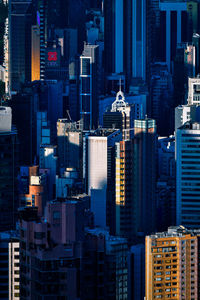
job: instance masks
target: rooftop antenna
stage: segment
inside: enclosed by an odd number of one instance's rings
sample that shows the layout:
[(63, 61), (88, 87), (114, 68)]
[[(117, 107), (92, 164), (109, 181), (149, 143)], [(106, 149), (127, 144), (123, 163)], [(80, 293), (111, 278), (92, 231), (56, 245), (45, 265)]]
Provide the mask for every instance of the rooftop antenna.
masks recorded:
[(70, 121), (72, 121), (69, 110), (66, 110), (67, 116)]
[(120, 76), (119, 84), (120, 90), (119, 90), (121, 93), (121, 78)]

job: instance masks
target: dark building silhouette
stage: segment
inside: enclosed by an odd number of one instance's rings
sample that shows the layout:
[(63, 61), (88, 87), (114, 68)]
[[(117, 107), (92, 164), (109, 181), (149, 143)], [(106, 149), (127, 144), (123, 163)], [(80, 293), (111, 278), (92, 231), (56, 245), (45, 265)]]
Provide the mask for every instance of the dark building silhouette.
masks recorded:
[(31, 81), (31, 36), (32, 14), (32, 2), (28, 0), (26, 1), (17, 0), (13, 0), (9, 2), (9, 83), (11, 91), (19, 91), (21, 84), (27, 80)]
[(98, 108), (99, 86), (99, 47), (98, 45), (94, 45), (84, 44), (84, 50), (80, 58), (80, 117), (83, 122), (83, 129), (86, 130), (92, 129), (96, 129), (98, 125)]
[(129, 242), (132, 243), (138, 238), (143, 238), (149, 232), (155, 231), (155, 213), (156, 203), (155, 198), (156, 176), (156, 129), (155, 120), (151, 119), (146, 119), (142, 120), (134, 120), (134, 138), (116, 143), (116, 173), (115, 190), (116, 196), (115, 200), (116, 210), (116, 234), (128, 238)]
[(36, 114), (38, 102), (34, 96), (31, 89), (26, 89), (23, 93), (19, 93), (13, 96), (10, 105), (12, 107), (13, 115), (13, 123), (16, 127), (18, 131), (19, 143), (19, 157), (21, 165), (32, 165), (36, 156), (37, 145), (36, 140)]
[(19, 153), (17, 133), (16, 129), (11, 127), (12, 117), (12, 113), (10, 107), (0, 107), (0, 209), (1, 213), (0, 224), (0, 231), (4, 231), (8, 230), (15, 229), (15, 223), (17, 219), (17, 209), (19, 205), (17, 196), (18, 192), (17, 185), (17, 179), (19, 163), (18, 157)]
[[(33, 207), (20, 210), (20, 299), (34, 299), (40, 297), (46, 300), (58, 298), (81, 299), (121, 299), (119, 298), (127, 299), (127, 242), (124, 238), (110, 236), (108, 232), (104, 230), (94, 228), (94, 229), (84, 228), (92, 225), (92, 216), (89, 210), (89, 197), (85, 195), (77, 195), (79, 196), (69, 198), (51, 201), (47, 205), (45, 220), (38, 218), (37, 213), (37, 209)], [(31, 277), (31, 281), (27, 280)]]
[(134, 120), (134, 135), (135, 133), (134, 142), (134, 199), (135, 205), (136, 227), (138, 236), (144, 236), (150, 232), (153, 232), (155, 229), (155, 195), (156, 173), (156, 138), (157, 140), (156, 131), (156, 125), (155, 120), (151, 119), (146, 119), (142, 120)]
[(121, 141), (118, 143), (116, 143), (116, 156), (115, 160), (116, 168), (115, 191), (116, 197), (115, 195), (116, 215), (116, 234), (128, 238), (129, 241), (131, 241), (135, 238), (137, 230), (136, 226), (136, 222), (135, 218), (137, 213), (136, 209), (136, 205), (134, 202), (134, 168), (134, 140), (132, 139), (130, 140)]

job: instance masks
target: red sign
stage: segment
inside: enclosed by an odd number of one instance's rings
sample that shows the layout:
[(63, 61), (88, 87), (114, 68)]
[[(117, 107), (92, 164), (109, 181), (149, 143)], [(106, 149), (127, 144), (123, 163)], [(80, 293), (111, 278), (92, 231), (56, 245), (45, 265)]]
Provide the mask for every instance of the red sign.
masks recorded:
[(57, 52), (48, 52), (48, 61), (57, 61)]

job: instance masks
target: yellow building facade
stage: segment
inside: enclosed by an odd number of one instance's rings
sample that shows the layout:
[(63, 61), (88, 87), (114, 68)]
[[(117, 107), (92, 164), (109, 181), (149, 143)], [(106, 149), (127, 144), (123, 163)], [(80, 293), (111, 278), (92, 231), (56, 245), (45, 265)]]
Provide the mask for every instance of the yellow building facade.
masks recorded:
[(34, 25), (36, 26), (32, 26), (32, 39), (31, 60), (31, 81), (40, 80), (40, 29), (38, 25)]
[(160, 299), (185, 300), (198, 300), (198, 294), (198, 237), (200, 232), (196, 233), (187, 230), (181, 226), (179, 227), (173, 227), (168, 229), (168, 232), (159, 233), (146, 237), (146, 247), (145, 254), (146, 258), (145, 290), (146, 300)]

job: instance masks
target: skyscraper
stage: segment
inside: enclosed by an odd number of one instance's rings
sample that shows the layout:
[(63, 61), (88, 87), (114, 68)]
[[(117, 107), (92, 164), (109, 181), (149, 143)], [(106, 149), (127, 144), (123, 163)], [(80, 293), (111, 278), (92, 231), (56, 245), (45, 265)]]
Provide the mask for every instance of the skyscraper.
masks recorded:
[(116, 219), (116, 234), (128, 238), (130, 242), (135, 237), (137, 232), (136, 223), (136, 206), (134, 202), (134, 188), (133, 190), (134, 180), (133, 168), (134, 158), (134, 139), (130, 140), (126, 140), (116, 143), (116, 147), (115, 162), (116, 167), (115, 192), (115, 201), (116, 209), (115, 207)]
[(142, 120), (134, 120), (134, 133), (135, 135), (133, 139), (121, 141), (116, 144), (116, 194), (115, 198), (116, 212), (116, 234), (127, 237), (130, 241), (134, 242), (136, 237), (143, 238), (149, 231), (149, 233), (155, 230), (155, 195), (156, 173), (156, 129), (155, 120), (151, 119), (146, 119)]
[(157, 233), (146, 237), (146, 272), (145, 295), (147, 300), (160, 298), (167, 299), (167, 298), (176, 300), (181, 299), (185, 300), (192, 299), (199, 299), (198, 290), (198, 279), (197, 275), (198, 271), (198, 263), (199, 255), (198, 257), (199, 230), (195, 231), (191, 231), (186, 229), (182, 226), (178, 227), (169, 227), (167, 232)]
[(36, 26), (32, 26), (32, 30), (31, 35), (32, 33), (31, 48), (31, 81), (40, 80), (40, 29), (38, 25), (34, 25)]
[(106, 128), (117, 128), (121, 130), (122, 131), (122, 135), (124, 140), (130, 139), (130, 129), (133, 128), (133, 113), (131, 109), (131, 107), (125, 100), (124, 94), (121, 90), (117, 93), (116, 98), (112, 105), (111, 111), (105, 112), (103, 116), (103, 127)]
[(184, 124), (184, 125), (177, 129), (176, 134), (176, 219), (177, 225), (184, 225), (190, 227), (197, 228), (200, 224), (200, 190), (199, 186), (200, 184), (199, 174), (200, 170), (200, 152), (199, 148), (200, 134), (200, 123), (196, 123), (191, 121)]
[(80, 117), (83, 121), (83, 128), (88, 130), (89, 129), (96, 129), (98, 124), (98, 107), (99, 85), (98, 83), (99, 79), (99, 68), (98, 55), (99, 55), (98, 51), (99, 46), (86, 44), (84, 46), (84, 50), (80, 58)]
[[(132, 77), (138, 77), (143, 79), (144, 81), (146, 78), (146, 70), (147, 48), (147, 1), (145, 0), (132, 0), (132, 73)], [(129, 63), (128, 60), (127, 63)]]
[(19, 91), (21, 84), (25, 82), (25, 80), (31, 80), (31, 36), (32, 14), (32, 4), (31, 0), (21, 1), (23, 0), (13, 0), (9, 2), (9, 83), (11, 91)]
[(176, 176), (175, 153), (175, 139), (174, 135), (169, 137), (158, 137), (157, 150), (157, 168), (156, 197), (156, 210), (157, 214), (156, 219), (156, 229), (160, 231), (165, 231), (168, 227), (176, 224)]
[(105, 33), (104, 31), (105, 37), (105, 70), (107, 74), (112, 73), (122, 73), (124, 70), (124, 56), (123, 52), (124, 38), (124, 9), (123, 0), (108, 0), (110, 1), (105, 1), (104, 5), (105, 23)]
[[(162, 0), (164, 1), (160, 1), (161, 21), (160, 27), (162, 32), (161, 37), (162, 46), (163, 44), (166, 47), (162, 47), (162, 61), (165, 61), (168, 67), (168, 71), (172, 70), (171, 69), (171, 63), (176, 53), (176, 49), (177, 45), (183, 42), (191, 41), (193, 32), (198, 29), (194, 27), (196, 27), (196, 20), (193, 13), (189, 14), (192, 5), (192, 10), (196, 11), (197, 15), (197, 3), (186, 1)], [(193, 24), (191, 29), (189, 24)]]
[(136, 225), (137, 235), (139, 236), (143, 236), (155, 230), (155, 195), (156, 173), (156, 138), (157, 140), (156, 131), (156, 125), (155, 120), (147, 118), (143, 120), (134, 120), (134, 135), (135, 133), (134, 142), (134, 179), (133, 183), (134, 187), (134, 197)]
[(74, 168), (78, 170), (81, 176), (82, 172), (81, 168), (82, 166), (82, 150), (83, 135), (80, 124), (75, 122), (70, 121), (66, 119), (58, 119), (57, 126), (57, 137), (58, 151), (58, 155), (59, 171), (68, 168)]
[[(34, 95), (32, 90), (29, 85), (29, 87), (25, 88), (22, 93), (18, 93), (12, 96), (11, 104), (13, 117), (13, 124), (17, 127), (19, 140), (20, 144), (19, 145), (19, 153), (20, 163), (24, 165), (29, 165), (33, 163), (36, 155), (37, 146), (36, 135), (37, 130), (36, 129), (36, 114), (38, 102), (38, 98)], [(23, 150), (26, 149), (26, 151)]]
[(193, 48), (193, 61), (194, 61), (193, 65), (194, 71), (193, 69), (194, 75), (195, 76), (197, 76), (199, 74), (200, 70), (200, 35), (198, 33), (194, 33), (193, 36), (192, 40)]
[[(82, 262), (82, 266), (83, 268), (81, 274), (84, 289), (83, 290), (80, 298), (84, 300), (102, 299), (119, 299), (128, 300), (128, 278), (127, 262), (128, 248), (126, 239), (121, 237), (111, 236), (107, 231), (100, 228), (95, 228), (86, 230), (86, 238)], [(89, 263), (92, 266), (89, 271), (88, 268)]]
[(0, 107), (0, 158), (1, 156), (0, 163), (0, 209), (1, 213), (0, 224), (0, 231), (10, 230), (15, 228), (15, 223), (17, 219), (17, 209), (19, 204), (17, 194), (17, 184), (18, 158), (19, 152), (18, 144), (17, 133), (16, 129), (12, 128), (12, 115), (11, 108), (7, 107)]
[(173, 129), (171, 125), (171, 112), (174, 109), (173, 104), (172, 92), (173, 90), (172, 80), (172, 76), (170, 72), (169, 72), (165, 63), (159, 63), (161, 62), (152, 64), (151, 69), (151, 75), (152, 73), (151, 82), (151, 96), (150, 94), (151, 102), (151, 114), (152, 118), (156, 120), (156, 123), (158, 127), (158, 133), (162, 136), (173, 134)]
[(15, 234), (12, 231), (10, 234), (10, 240), (8, 245), (9, 249), (8, 253), (9, 257), (9, 299), (12, 300), (19, 300), (20, 298), (20, 267), (19, 263), (20, 255), (20, 246), (19, 239), (20, 238), (12, 236)]
[(7, 231), (5, 232), (0, 232), (0, 254), (1, 252), (0, 259), (0, 299), (5, 300), (9, 299), (12, 300), (18, 300), (20, 299), (19, 292), (19, 256), (19, 240), (17, 239), (17, 235), (15, 231)]
[(105, 69), (107, 74), (112, 73), (125, 73), (129, 82), (132, 77), (139, 77), (145, 80), (146, 78), (147, 43), (147, 8), (145, 0), (110, 0), (105, 2), (104, 8), (105, 16)]
[(128, 274), (129, 276), (128, 287), (129, 293), (128, 291), (129, 298), (127, 299), (135, 300), (140, 299), (144, 299), (145, 291), (145, 245), (143, 244), (138, 244), (136, 245), (131, 247), (129, 251), (128, 258)]
[(89, 135), (85, 136), (84, 151), (83, 155), (84, 155), (83, 165), (84, 169), (84, 175), (86, 183), (86, 190), (89, 196), (91, 194), (91, 209), (94, 214), (94, 219), (95, 225), (103, 227), (110, 226), (112, 233), (116, 230), (114, 229), (115, 225), (115, 142), (120, 141), (122, 136), (120, 130), (114, 129), (97, 129), (94, 133), (90, 133)]

